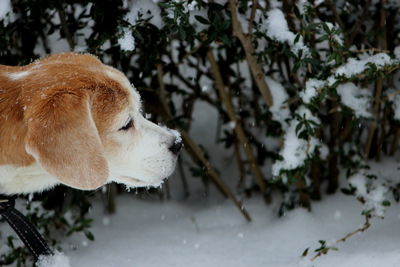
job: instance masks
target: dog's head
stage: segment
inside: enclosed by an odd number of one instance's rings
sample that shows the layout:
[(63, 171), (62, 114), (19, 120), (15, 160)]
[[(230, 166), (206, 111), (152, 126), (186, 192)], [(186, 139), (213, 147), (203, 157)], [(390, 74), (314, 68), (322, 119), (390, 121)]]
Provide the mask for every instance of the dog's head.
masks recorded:
[(125, 184), (131, 187), (160, 185), (173, 171), (182, 142), (178, 133), (149, 121), (142, 116), (140, 96), (124, 75), (116, 69), (106, 66), (92, 56), (75, 54), (61, 54), (29, 65), (15, 80), (20, 79), (23, 86), (24, 119), (26, 127), (25, 150), (44, 169), (62, 183), (75, 188), (84, 189), (95, 189), (111, 181)]

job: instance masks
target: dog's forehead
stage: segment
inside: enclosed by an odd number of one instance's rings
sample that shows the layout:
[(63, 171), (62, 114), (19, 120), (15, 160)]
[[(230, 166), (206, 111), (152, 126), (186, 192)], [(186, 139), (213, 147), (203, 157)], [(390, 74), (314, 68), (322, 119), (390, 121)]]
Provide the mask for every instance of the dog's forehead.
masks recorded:
[(133, 108), (134, 110), (130, 110), (131, 112), (135, 110), (142, 110), (141, 109), (141, 99), (139, 94), (136, 89), (129, 81), (125, 75), (119, 71), (111, 67), (107, 66), (106, 66), (105, 70), (105, 74), (111, 79), (116, 82), (120, 85), (122, 90), (127, 94), (128, 98), (128, 108), (132, 109)]
[(106, 81), (107, 86), (97, 92), (95, 102), (94, 113), (93, 115), (100, 133), (114, 131), (120, 128), (131, 118), (135, 118), (137, 114), (139, 114), (141, 110), (141, 103), (140, 96), (134, 87), (130, 83), (126, 76), (121, 72), (111, 67), (103, 65), (97, 70), (101, 72)]

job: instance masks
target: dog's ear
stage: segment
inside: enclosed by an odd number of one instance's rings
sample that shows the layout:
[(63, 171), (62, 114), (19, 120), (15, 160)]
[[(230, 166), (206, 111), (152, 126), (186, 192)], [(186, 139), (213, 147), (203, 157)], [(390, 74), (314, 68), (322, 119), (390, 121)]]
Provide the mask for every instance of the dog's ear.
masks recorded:
[(25, 141), (26, 151), (33, 156), (38, 163), (48, 172), (62, 183), (75, 188), (87, 190), (95, 189), (103, 185), (107, 182), (108, 174), (108, 167), (107, 162), (104, 156), (104, 149), (98, 132), (91, 113), (89, 93), (81, 92), (70, 92), (60, 91), (49, 96), (45, 96), (41, 99), (32, 102), (27, 109), (25, 115), (28, 130)]

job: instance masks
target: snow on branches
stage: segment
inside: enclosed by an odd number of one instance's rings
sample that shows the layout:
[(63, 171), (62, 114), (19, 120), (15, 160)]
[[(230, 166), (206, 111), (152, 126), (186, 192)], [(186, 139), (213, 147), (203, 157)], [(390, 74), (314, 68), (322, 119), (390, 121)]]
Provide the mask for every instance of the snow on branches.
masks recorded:
[(303, 57), (306, 57), (310, 56), (310, 51), (305, 45), (303, 41), (303, 37), (299, 35), (297, 36), (289, 30), (287, 22), (283, 13), (280, 9), (276, 8), (271, 10), (267, 12), (267, 18), (266, 22), (267, 34), (270, 38), (277, 40), (278, 42), (287, 43), (291, 48), (292, 52), (296, 55), (301, 52)]

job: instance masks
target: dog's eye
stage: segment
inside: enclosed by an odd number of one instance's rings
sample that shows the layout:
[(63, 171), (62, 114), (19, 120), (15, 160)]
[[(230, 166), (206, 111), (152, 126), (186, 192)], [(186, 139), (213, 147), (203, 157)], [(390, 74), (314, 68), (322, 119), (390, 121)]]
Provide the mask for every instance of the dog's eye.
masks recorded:
[(126, 130), (130, 129), (133, 125), (133, 121), (131, 118), (126, 125), (119, 129), (120, 130), (126, 131)]

